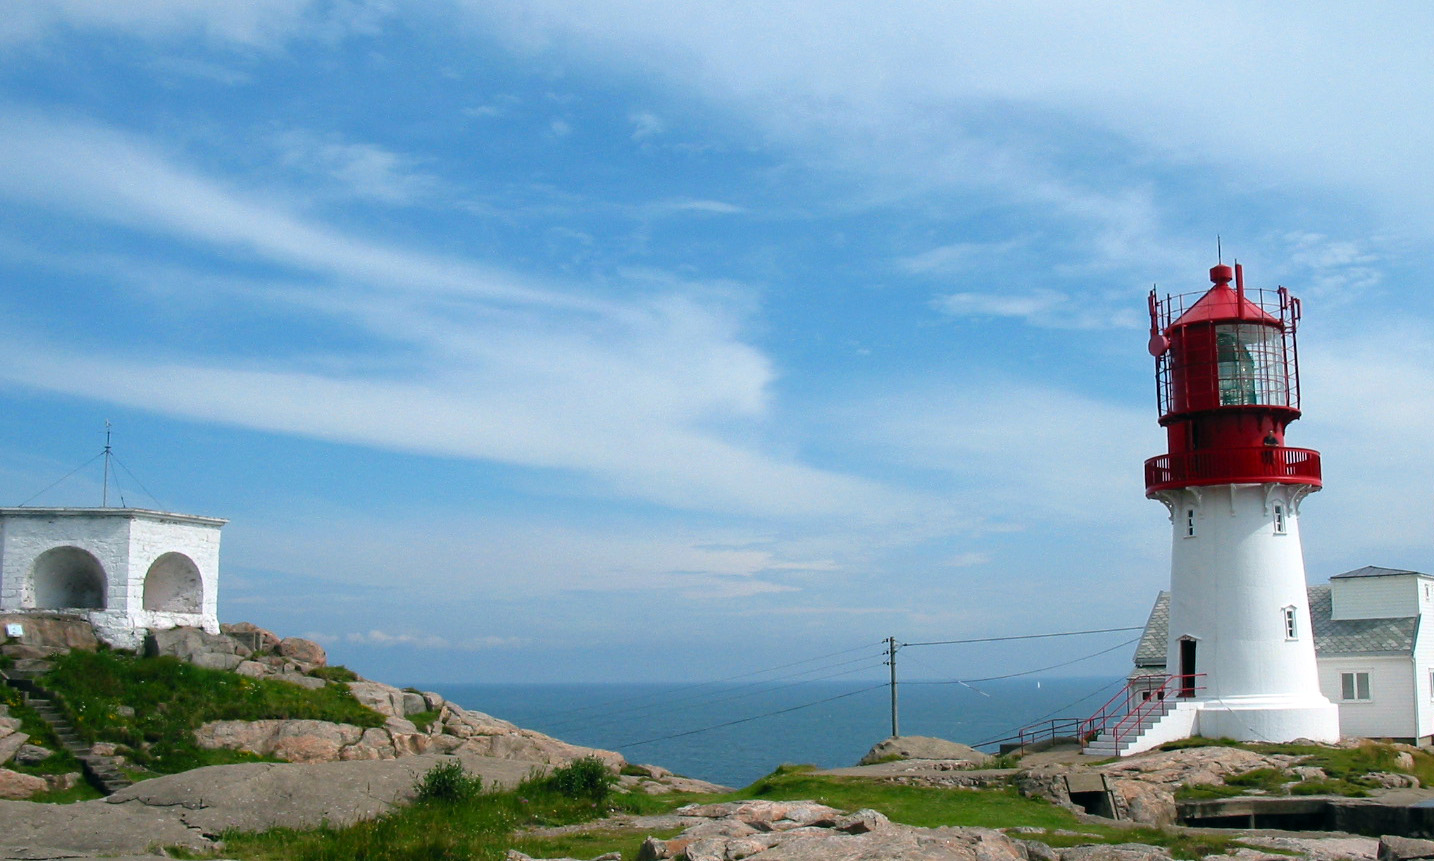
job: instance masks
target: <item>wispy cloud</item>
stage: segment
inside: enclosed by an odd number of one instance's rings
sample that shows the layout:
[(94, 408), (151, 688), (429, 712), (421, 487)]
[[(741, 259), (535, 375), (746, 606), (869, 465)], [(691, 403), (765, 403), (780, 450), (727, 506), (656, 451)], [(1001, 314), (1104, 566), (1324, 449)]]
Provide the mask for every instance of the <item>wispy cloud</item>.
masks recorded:
[(208, 420), (419, 452), (473, 457), (585, 473), (607, 492), (688, 506), (813, 515), (872, 508), (868, 500), (894, 496), (869, 482), (817, 469), (724, 439), (708, 427), (716, 422), (761, 420), (773, 371), (767, 358), (740, 338), (741, 317), (719, 303), (684, 295), (679, 283), (669, 293), (602, 300), (555, 284), (531, 285), (515, 275), (460, 259), (443, 259), (341, 233), (176, 164), (127, 134), (88, 124), (62, 124), (11, 115), (0, 143), (0, 194), (103, 222), (122, 224), (200, 247), (236, 250), (265, 262), (321, 277), (320, 286), (290, 288), (287, 295), (251, 295), (275, 315), (317, 314), (401, 347), (406, 359), (400, 366), (372, 374), (370, 357), (335, 364), (335, 355), (291, 352), (284, 363), (220, 361), (191, 353), (182, 359), (151, 357), (133, 345), (117, 346), (109, 355), (83, 354), (34, 334), (10, 338), (3, 352), (27, 360), (8, 366), (3, 376), (23, 384)]
[(398, 647), (439, 650), (474, 651), (497, 649), (519, 649), (531, 644), (528, 638), (488, 636), (455, 640), (434, 634), (392, 633), (377, 629), (365, 631), (352, 632), (339, 636), (320, 633), (310, 634), (309, 638), (322, 642), (335, 642), (341, 640), (345, 643), (393, 648)]
[(349, 195), (395, 204), (412, 203), (432, 194), (438, 186), (437, 178), (418, 169), (419, 160), (392, 152), (374, 144), (349, 142), (333, 136), (321, 136), (302, 130), (289, 130), (275, 136), (274, 141), (284, 164), (324, 178)]

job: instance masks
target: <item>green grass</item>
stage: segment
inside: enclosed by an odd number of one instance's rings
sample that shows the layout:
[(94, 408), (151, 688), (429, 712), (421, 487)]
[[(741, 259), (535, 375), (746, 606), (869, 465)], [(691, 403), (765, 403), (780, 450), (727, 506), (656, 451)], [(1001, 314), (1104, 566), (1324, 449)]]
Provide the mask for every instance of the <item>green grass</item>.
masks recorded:
[(427, 733), (432, 725), (440, 716), (442, 710), (428, 710), (420, 712), (414, 713), (407, 715), (407, 719), (411, 721), (420, 732)]
[(869, 807), (902, 824), (932, 827), (944, 825), (1002, 827), (1028, 826), (1052, 829), (1077, 827), (1075, 815), (1043, 800), (1024, 797), (1013, 788), (976, 790), (903, 785), (858, 778), (835, 777), (812, 774), (809, 766), (785, 766), (741, 791), (717, 799), (809, 800), (846, 810)]
[(365, 727), (381, 726), (385, 718), (357, 702), (345, 687), (333, 684), (314, 691), (277, 681), (253, 679), (228, 672), (203, 669), (170, 657), (142, 658), (115, 651), (88, 652), (76, 650), (56, 658), (54, 667), (41, 682), (59, 695), (77, 732), (89, 742), (108, 741), (125, 746), (124, 754), (136, 765), (160, 773), (173, 773), (207, 765), (254, 761), (262, 758), (239, 751), (199, 749), (192, 731), (209, 720), (311, 719), (347, 723)]
[(344, 683), (358, 681), (360, 677), (356, 672), (342, 665), (329, 665), (309, 670), (308, 675), (332, 682)]
[(7, 705), (10, 716), (21, 720), (21, 731), (29, 736), (29, 743), (52, 750), (52, 755), (36, 765), (22, 765), (11, 761), (5, 766), (17, 772), (39, 776), (80, 772), (82, 767), (79, 761), (61, 744), (48, 723), (44, 722), (33, 710), (25, 706), (20, 692), (8, 686), (0, 686), (0, 703)]
[[(606, 816), (615, 806), (592, 799), (581, 767), (565, 766), (543, 776), (535, 775), (511, 790), (481, 794), (439, 793), (396, 810), (384, 817), (342, 828), (324, 827), (308, 831), (276, 829), (260, 833), (224, 833), (222, 856), (253, 861), (429, 861), (435, 859), (475, 859), (479, 861), (501, 861), (508, 849), (518, 844), (547, 847), (557, 843), (598, 846), (593, 855), (613, 849), (612, 839), (620, 843), (635, 839), (633, 853), (642, 836), (599, 833), (585, 836), (521, 837), (519, 829), (577, 824)], [(436, 776), (431, 772), (418, 780), (416, 787), (450, 782), (451, 776)], [(570, 772), (577, 776), (569, 780), (562, 776)]]
[(535, 858), (570, 857), (584, 859), (591, 858), (613, 851), (621, 851), (624, 861), (635, 861), (642, 844), (648, 836), (666, 839), (677, 836), (681, 832), (680, 828), (653, 831), (639, 831), (631, 829), (605, 828), (595, 828), (574, 833), (538, 836), (518, 834), (513, 839), (510, 847)]
[(1301, 757), (1300, 765), (1322, 768), (1329, 778), (1298, 781), (1276, 769), (1258, 769), (1226, 779), (1227, 787), (1184, 787), (1177, 794), (1177, 798), (1211, 798), (1238, 795), (1252, 788), (1298, 795), (1337, 795), (1364, 798), (1375, 784), (1367, 775), (1377, 772), (1412, 773), (1424, 784), (1434, 780), (1434, 757), (1421, 752), (1413, 754), (1415, 766), (1412, 770), (1398, 766), (1398, 751), (1390, 744), (1369, 742), (1350, 748), (1336, 748), (1317, 745), (1248, 743), (1222, 738), (1210, 739), (1193, 737), (1163, 745), (1161, 750), (1173, 750), (1204, 746), (1236, 747), (1267, 755), (1277, 754)]

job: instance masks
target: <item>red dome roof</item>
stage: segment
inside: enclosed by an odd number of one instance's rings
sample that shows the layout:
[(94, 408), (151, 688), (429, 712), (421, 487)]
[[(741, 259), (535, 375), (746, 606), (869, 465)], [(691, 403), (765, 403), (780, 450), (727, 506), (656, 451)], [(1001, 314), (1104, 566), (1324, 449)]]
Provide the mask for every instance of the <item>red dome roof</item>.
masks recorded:
[(1226, 322), (1247, 321), (1282, 327), (1281, 321), (1231, 287), (1229, 283), (1234, 276), (1232, 267), (1219, 265), (1210, 269), (1210, 276), (1214, 286), (1171, 325), (1171, 329), (1202, 322)]

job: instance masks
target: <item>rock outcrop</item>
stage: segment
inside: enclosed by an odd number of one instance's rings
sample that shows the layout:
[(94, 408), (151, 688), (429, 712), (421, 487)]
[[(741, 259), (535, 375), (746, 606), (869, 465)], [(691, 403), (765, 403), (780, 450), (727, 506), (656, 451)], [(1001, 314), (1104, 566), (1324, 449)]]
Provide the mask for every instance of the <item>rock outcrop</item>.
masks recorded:
[(18, 625), (22, 633), (0, 646), (0, 655), (20, 659), (33, 659), (49, 657), (59, 653), (73, 649), (92, 651), (98, 648), (99, 642), (90, 623), (82, 617), (71, 615), (27, 612), (25, 613), (0, 613), (0, 632), (9, 624)]
[[(356, 760), (383, 760), (428, 753), (465, 755), (557, 765), (586, 757), (597, 757), (615, 772), (625, 766), (625, 759), (616, 752), (574, 745), (481, 713), (458, 707), (435, 693), (406, 691), (377, 682), (361, 681), (346, 683), (357, 700), (386, 718), (384, 727), (365, 728), (353, 725), (312, 720), (211, 721), (194, 731), (198, 745), (207, 749), (235, 749), (298, 763), (311, 763)], [(407, 717), (425, 712), (437, 712), (436, 718), (422, 731)]]
[(638, 856), (645, 861), (680, 858), (689, 861), (726, 861), (754, 856), (765, 861), (859, 861), (883, 859), (911, 859), (915, 861), (1030, 861), (1034, 857), (1026, 844), (989, 828), (920, 828), (895, 824), (873, 809), (848, 813), (808, 801), (786, 802), (751, 801), (683, 807), (675, 813), (694, 822), (675, 838), (647, 838)]
[(895, 760), (935, 760), (953, 763), (954, 767), (980, 768), (990, 763), (992, 757), (966, 745), (937, 738), (917, 736), (899, 736), (889, 738), (877, 744), (859, 761), (859, 765), (868, 765)]

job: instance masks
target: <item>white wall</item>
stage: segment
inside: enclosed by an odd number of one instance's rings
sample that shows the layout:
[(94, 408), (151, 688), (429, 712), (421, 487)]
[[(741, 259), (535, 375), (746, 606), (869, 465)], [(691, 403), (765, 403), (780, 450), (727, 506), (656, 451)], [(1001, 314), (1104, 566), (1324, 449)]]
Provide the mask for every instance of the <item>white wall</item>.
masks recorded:
[[(1335, 658), (1324, 658), (1319, 663), (1320, 685), (1325, 695), (1339, 706), (1341, 734), (1345, 736), (1412, 738), (1426, 733), (1419, 733), (1415, 712), (1417, 687), (1410, 656), (1340, 656)], [(1341, 674), (1347, 672), (1366, 672), (1370, 674), (1370, 702), (1348, 702), (1341, 699)]]
[(1332, 620), (1393, 618), (1408, 617), (1419, 613), (1422, 599), (1416, 574), (1331, 579)]

